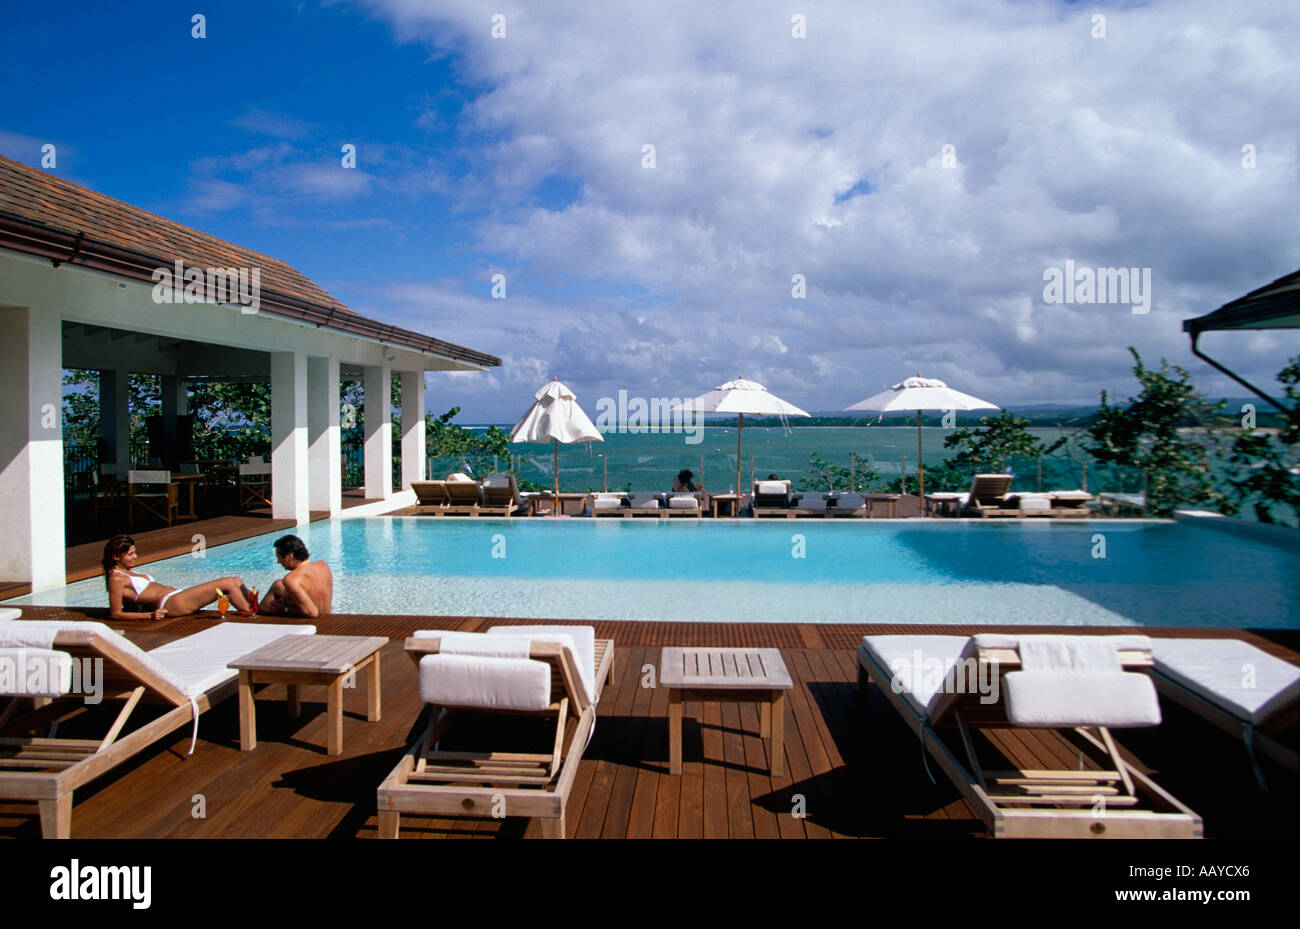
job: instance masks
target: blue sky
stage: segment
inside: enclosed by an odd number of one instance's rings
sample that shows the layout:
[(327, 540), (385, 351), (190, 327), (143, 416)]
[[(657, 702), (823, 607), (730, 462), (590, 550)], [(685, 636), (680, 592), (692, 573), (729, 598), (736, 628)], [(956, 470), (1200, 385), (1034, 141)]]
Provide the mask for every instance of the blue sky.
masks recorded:
[[(1179, 322), (1299, 267), (1300, 87), (1300, 20), (1292, 4), (1183, 2), (1087, 5), (1060, 3), (816, 3), (498, 4), (372, 0), (326, 3), (262, 2), (9, 4), (0, 9), (0, 153), (37, 165), (43, 143), (57, 145), (58, 175), (291, 263), (357, 311), (503, 357), (504, 367), (487, 375), (431, 376), (431, 407), (462, 406), (465, 421), (511, 421), (552, 373), (572, 385), (587, 408), (622, 389), (643, 396), (691, 396), (743, 372), (806, 409), (838, 409), (918, 370), (1004, 405), (1094, 401), (1099, 390), (1131, 391), (1127, 345), (1186, 365), (1209, 391), (1242, 393), (1190, 355)], [(1042, 272), (1070, 260), (1081, 266), (1151, 268), (1152, 310), (1139, 316), (1123, 305), (1048, 305)], [(1206, 348), (1266, 384), (1300, 344), (1292, 332), (1206, 337)], [(491, 300), (491, 275), (506, 274), (507, 299)], [(207, 38), (191, 38), (191, 13), (205, 14)], [(341, 168), (342, 145), (356, 145), (357, 169)], [(804, 275), (807, 296), (792, 296), (792, 275)], [(505, 36), (493, 37), (493, 13), (504, 15)]]

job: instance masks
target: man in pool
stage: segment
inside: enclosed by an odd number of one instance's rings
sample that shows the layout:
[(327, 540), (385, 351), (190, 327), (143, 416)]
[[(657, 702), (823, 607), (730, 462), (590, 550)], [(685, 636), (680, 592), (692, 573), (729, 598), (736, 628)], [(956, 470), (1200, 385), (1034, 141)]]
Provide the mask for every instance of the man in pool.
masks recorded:
[(268, 615), (280, 614), (312, 618), (331, 612), (333, 583), (332, 572), (325, 561), (309, 561), (309, 552), (302, 540), (294, 535), (286, 535), (273, 543), (277, 560), (288, 572), (282, 580), (277, 580), (272, 584), (260, 606), (259, 612)]

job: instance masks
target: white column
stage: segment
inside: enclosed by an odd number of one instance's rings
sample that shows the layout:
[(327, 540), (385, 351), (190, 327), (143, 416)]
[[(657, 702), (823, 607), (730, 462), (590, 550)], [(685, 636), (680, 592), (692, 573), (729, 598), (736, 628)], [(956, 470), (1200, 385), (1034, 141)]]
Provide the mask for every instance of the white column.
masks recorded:
[(308, 488), (307, 359), (302, 352), (273, 352), (271, 356), (272, 458), (272, 517), (279, 519), (293, 519), (300, 524), (309, 522)]
[(0, 411), (0, 513), (4, 513), (4, 529), (0, 534), (0, 580), (30, 582), (34, 592), (65, 584), (65, 558), (63, 458), (61, 408), (62, 335), (60, 313), (48, 309), (0, 308), (0, 329), (5, 337), (0, 340), (0, 395), (6, 399)]
[(392, 493), (391, 404), (391, 369), (388, 364), (364, 367), (363, 383), (364, 401), (364, 491), (366, 497), (387, 499)]
[(307, 361), (308, 407), (309, 509), (316, 511), (328, 511), (332, 517), (342, 512), (341, 498), (342, 482), (340, 432), (340, 366), (337, 358), (310, 357)]
[(402, 371), (401, 376), (401, 472), (403, 489), (409, 489), (412, 481), (424, 481), (426, 452), (425, 429), (425, 380), (423, 371)]
[(99, 375), (99, 395), (100, 435), (105, 444), (105, 456), (103, 464), (113, 466), (124, 480), (130, 463), (129, 372), (120, 368), (115, 370), (100, 370)]

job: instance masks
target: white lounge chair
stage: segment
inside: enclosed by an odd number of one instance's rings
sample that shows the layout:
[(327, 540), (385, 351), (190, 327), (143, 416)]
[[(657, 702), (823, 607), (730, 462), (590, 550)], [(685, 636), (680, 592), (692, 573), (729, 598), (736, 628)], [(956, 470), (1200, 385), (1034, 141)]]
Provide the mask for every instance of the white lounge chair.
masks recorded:
[[(1122, 759), (1108, 731), (1112, 728), (1156, 725), (1161, 721), (1155, 687), (1142, 670), (1151, 665), (1150, 640), (1141, 636), (866, 636), (859, 650), (859, 693), (873, 680), (995, 837), (1200, 837), (1202, 819)], [(974, 740), (975, 729), (1009, 727), (1057, 730), (1079, 753), (1079, 768), (1041, 769), (1011, 763), (1008, 770), (985, 770)], [(1085, 755), (1094, 767), (1083, 769)]]
[(593, 517), (610, 516), (623, 517), (625, 508), (624, 504), (627, 494), (620, 492), (598, 492), (591, 495), (591, 507)]
[(829, 517), (830, 513), (827, 494), (823, 492), (802, 492), (796, 495), (794, 511), (798, 516), (821, 517)]
[(661, 518), (665, 516), (659, 495), (651, 492), (632, 492), (627, 494), (628, 506), (628, 515), (635, 517), (643, 516)]
[(665, 496), (665, 502), (664, 513), (665, 517), (690, 517), (701, 518), (703, 513), (703, 504), (701, 495), (690, 492), (671, 492)]
[(513, 473), (488, 475), (482, 482), (482, 501), (479, 511), (479, 515), (498, 515), (511, 516), (523, 505)]
[[(195, 725), (190, 752), (197, 739), (199, 715), (236, 691), (238, 673), (226, 664), (287, 634), (314, 634), (315, 626), (223, 623), (147, 652), (104, 624), (95, 622), (14, 621), (0, 621), (0, 657), (12, 662), (31, 661), (31, 651), (56, 674), (46, 692), (34, 693), (15, 688), (0, 693), (0, 728), (20, 735), (0, 737), (0, 799), (38, 803), (43, 836), (64, 839), (70, 836), (73, 792), (187, 723)], [(103, 662), (102, 699), (123, 703), (102, 739), (44, 738), (35, 734), (50, 724), (86, 711), (85, 694), (72, 688), (73, 659)], [(140, 703), (158, 703), (167, 708), (162, 715), (142, 725), (127, 728), (133, 712)], [(20, 701), (33, 700), (31, 713), (18, 713)]]
[[(597, 704), (613, 672), (613, 641), (596, 639), (590, 626), (496, 626), (485, 634), (419, 631), (406, 641), (406, 650), (417, 663), (421, 699), (432, 706), (428, 728), (378, 788), (379, 834), (385, 838), (398, 838), (402, 814), (516, 817), (540, 818), (545, 837), (564, 838), (567, 801), (580, 760), (594, 729)], [(554, 720), (547, 751), (448, 751), (440, 743), (449, 735), (455, 737), (458, 718), (488, 713)]]
[(1297, 724), (1300, 720), (1300, 668), (1273, 656), (1240, 639), (1154, 638), (1152, 642), (1156, 684), (1162, 694), (1225, 731), (1242, 738), (1260, 786), (1267, 791), (1267, 782), (1255, 754), (1257, 749), (1294, 774), (1300, 771), (1296, 742)]

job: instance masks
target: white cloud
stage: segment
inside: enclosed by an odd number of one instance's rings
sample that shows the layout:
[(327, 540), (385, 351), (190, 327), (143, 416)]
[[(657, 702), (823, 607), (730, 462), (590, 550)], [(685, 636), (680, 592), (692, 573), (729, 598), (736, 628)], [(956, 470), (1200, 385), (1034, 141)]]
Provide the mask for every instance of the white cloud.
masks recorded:
[[(849, 401), (918, 367), (1003, 403), (1090, 400), (1102, 386), (1130, 389), (1128, 345), (1187, 364), (1206, 387), (1241, 392), (1190, 357), (1180, 323), (1298, 266), (1293, 220), (1300, 206), (1299, 20), (1285, 3), (1170, 0), (1106, 10), (1107, 38), (1091, 38), (1091, 8), (1052, 2), (862, 4), (851, 0), (803, 5), (808, 38), (791, 38), (789, 4), (671, 0), (639, 6), (549, 1), (543, 8), (503, 5), (508, 37), (494, 40), (481, 3), (366, 0), (361, 4), (391, 23), (399, 37), (451, 55), (462, 79), (478, 93), (464, 109), (466, 146), (473, 173), (458, 186), (483, 210), (477, 244), (541, 280), (630, 287), (644, 303), (629, 314), (626, 299), (552, 300), (543, 289), (468, 328), (450, 317), (441, 335), (489, 351), (527, 335), (529, 358), (547, 358), (608, 391), (642, 376), (677, 392), (759, 365), (773, 382), (807, 389), (792, 400), (812, 409)], [(1042, 270), (1068, 259), (1094, 267), (1151, 267), (1155, 291), (1151, 313), (1135, 317), (1126, 306), (1048, 306), (1042, 300)], [(560, 209), (538, 208), (528, 193), (555, 172), (580, 179), (581, 199)], [(1223, 352), (1226, 360), (1267, 381), (1298, 344), (1282, 336), (1278, 355), (1258, 358), (1241, 342)], [(790, 275), (807, 275), (807, 300), (791, 300)], [(656, 168), (642, 168), (642, 144), (655, 145)], [(1258, 152), (1255, 169), (1241, 165), (1246, 143)], [(862, 180), (871, 192), (835, 201)]]

